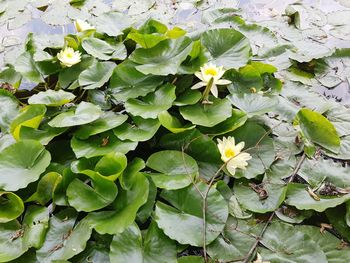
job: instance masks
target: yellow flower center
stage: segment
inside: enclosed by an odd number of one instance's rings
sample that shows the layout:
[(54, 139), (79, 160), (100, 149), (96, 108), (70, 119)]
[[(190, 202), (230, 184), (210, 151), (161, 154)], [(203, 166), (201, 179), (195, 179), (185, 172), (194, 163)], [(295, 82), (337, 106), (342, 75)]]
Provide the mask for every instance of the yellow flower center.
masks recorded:
[(225, 151), (225, 155), (227, 158), (231, 158), (235, 156), (235, 153), (232, 148), (227, 148)]
[(218, 73), (216, 69), (214, 68), (208, 68), (203, 72), (207, 75), (216, 76)]
[(69, 58), (72, 58), (73, 56), (73, 54), (71, 53), (67, 53), (67, 55), (65, 55)]

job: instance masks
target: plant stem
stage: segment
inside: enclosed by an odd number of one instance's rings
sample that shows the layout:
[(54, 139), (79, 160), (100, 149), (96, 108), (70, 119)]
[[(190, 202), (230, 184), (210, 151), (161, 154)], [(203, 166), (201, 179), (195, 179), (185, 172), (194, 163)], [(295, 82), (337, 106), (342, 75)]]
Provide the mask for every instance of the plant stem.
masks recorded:
[(203, 104), (207, 104), (210, 103), (208, 99), (211, 89), (211, 88), (213, 84), (214, 80), (215, 79), (211, 78), (208, 83), (203, 93), (202, 98), (202, 102)]

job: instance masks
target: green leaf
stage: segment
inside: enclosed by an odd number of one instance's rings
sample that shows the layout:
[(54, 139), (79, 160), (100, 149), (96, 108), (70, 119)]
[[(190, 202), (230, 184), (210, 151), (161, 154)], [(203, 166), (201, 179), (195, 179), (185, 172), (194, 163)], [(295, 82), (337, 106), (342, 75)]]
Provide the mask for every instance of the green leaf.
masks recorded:
[(36, 206), (33, 205), (28, 207), (25, 215), (23, 220), (23, 224), (22, 228), (25, 230), (23, 236), (23, 240), (28, 247), (40, 248), (44, 242), (49, 223), (49, 212), (46, 207)]
[(38, 68), (38, 66), (33, 59), (32, 55), (28, 52), (24, 52), (17, 58), (15, 63), (14, 64), (15, 70), (20, 73), (23, 77), (32, 82), (37, 83), (44, 82), (43, 76), (41, 74)]
[(43, 91), (36, 94), (32, 96), (28, 99), (28, 103), (31, 104), (43, 104), (47, 106), (58, 107), (70, 102), (75, 98), (75, 95), (69, 92), (68, 92), (61, 90), (56, 91), (52, 90), (46, 90), (48, 91)]
[(345, 202), (350, 199), (350, 194), (347, 194), (339, 196), (334, 196), (336, 197), (318, 195), (321, 200), (315, 200), (309, 193), (306, 185), (301, 184), (297, 183), (293, 183), (288, 185), (287, 195), (287, 199), (285, 201), (287, 204), (295, 207), (300, 210), (314, 210), (318, 212), (322, 212), (331, 207), (335, 207)]
[(147, 160), (146, 165), (150, 168), (160, 173), (158, 174), (152, 174), (150, 175), (153, 181), (158, 188), (164, 188), (168, 190), (180, 189), (185, 187), (194, 182), (198, 174), (198, 166), (195, 160), (190, 156), (185, 153), (178, 151), (160, 151), (151, 155)]
[(195, 127), (195, 125), (182, 125), (180, 121), (175, 117), (170, 114), (169, 113), (168, 111), (164, 111), (159, 114), (158, 115), (158, 119), (162, 126), (164, 127), (173, 133), (179, 133), (188, 130), (194, 129)]
[(79, 173), (88, 175), (89, 176), (95, 172), (107, 179), (111, 181), (115, 181), (123, 172), (127, 166), (127, 159), (125, 155), (121, 153), (117, 152), (114, 152), (107, 154), (98, 160), (98, 158), (93, 158), (89, 159), (83, 158), (79, 160), (72, 163), (71, 166), (71, 170), (75, 173), (79, 174)]
[(147, 201), (148, 193), (148, 181), (146, 177), (141, 173), (137, 172), (138, 173), (133, 174), (129, 181), (130, 184), (128, 190), (120, 189), (117, 197), (113, 205), (115, 210), (113, 211), (105, 211), (89, 213), (87, 217), (89, 223), (98, 233), (103, 234), (116, 234), (121, 233), (131, 225), (135, 220), (138, 209)]
[(126, 101), (130, 98), (136, 98), (141, 96), (145, 96), (149, 93), (154, 91), (161, 83), (164, 78), (160, 76), (146, 75), (136, 70), (136, 64), (127, 59), (114, 69), (114, 71), (110, 80), (109, 90), (114, 98), (118, 101)]
[(90, 123), (98, 119), (102, 114), (102, 113), (101, 109), (97, 106), (91, 103), (82, 101), (76, 108), (75, 111), (71, 110), (60, 114), (53, 118), (48, 124), (53, 127), (68, 127), (81, 125), (85, 124)]
[(183, 256), (179, 258), (178, 259), (178, 263), (204, 263), (204, 258), (200, 256)]
[(257, 224), (256, 220), (245, 220), (237, 219), (233, 217), (229, 217), (226, 224), (221, 237), (221, 235), (211, 243), (208, 247), (208, 253), (212, 259), (225, 262), (230, 261), (238, 261), (246, 257), (250, 249), (254, 244), (256, 240), (252, 234), (257, 234), (261, 228), (261, 225)]
[(217, 98), (213, 99), (212, 98), (213, 104), (206, 104), (198, 103), (193, 105), (185, 106), (180, 108), (180, 112), (183, 118), (189, 121), (193, 124), (208, 127), (212, 127), (222, 122), (231, 117), (232, 112), (232, 108), (228, 99), (215, 99)]
[(231, 101), (232, 105), (247, 113), (248, 117), (252, 117), (257, 115), (261, 115), (270, 112), (274, 110), (276, 105), (279, 103), (277, 97), (273, 96), (263, 96), (259, 94), (255, 93), (248, 94), (246, 93), (241, 94), (237, 93), (232, 95), (231, 95), (227, 98)]
[(130, 20), (123, 14), (118, 12), (112, 11), (110, 12), (104, 13), (92, 20), (92, 24), (95, 25), (97, 31), (104, 33), (105, 33), (110, 36), (118, 36), (122, 34), (123, 34), (123, 30), (130, 26)]
[(260, 241), (266, 249), (260, 249), (259, 253), (262, 255), (263, 260), (268, 260), (272, 262), (303, 262), (307, 263), (320, 262), (324, 263), (328, 262), (325, 254), (322, 250), (321, 247), (308, 236), (301, 231), (296, 230), (295, 226), (290, 225), (283, 223), (277, 222), (273, 222), (267, 229), (261, 241)]
[(246, 64), (250, 58), (251, 52), (249, 41), (243, 34), (233, 29), (223, 28), (219, 29), (215, 29), (209, 30), (205, 32), (201, 35), (201, 41), (203, 45), (207, 48), (210, 53), (211, 57), (209, 60), (219, 66), (223, 66), (228, 69), (233, 68), (238, 68)]
[(118, 191), (116, 184), (112, 181), (106, 178), (99, 173), (92, 171), (80, 171), (88, 176), (91, 182), (91, 186), (76, 178), (69, 185), (66, 192), (70, 206), (74, 207), (78, 211), (91, 212), (103, 208), (112, 203), (117, 195)]
[(255, 177), (260, 174), (263, 174), (270, 166), (275, 159), (275, 153), (273, 141), (267, 134), (267, 132), (261, 126), (253, 122), (249, 122), (227, 135), (234, 136), (236, 143), (245, 142), (245, 146), (246, 152), (252, 156), (252, 159), (248, 160), (248, 165), (245, 170), (237, 169), (234, 176), (237, 178), (244, 177), (250, 179)]
[[(203, 200), (196, 188), (191, 185), (186, 188), (172, 191), (162, 191), (162, 197), (175, 207), (172, 207), (159, 201), (157, 202), (155, 212), (155, 220), (164, 233), (172, 239), (174, 239), (181, 244), (189, 244), (193, 246), (203, 246), (203, 216), (202, 212), (203, 204)], [(224, 228), (228, 215), (228, 210), (227, 203), (221, 195), (215, 188), (211, 188), (208, 193), (206, 215), (206, 243), (209, 244), (218, 237)], [(202, 183), (197, 184), (197, 188), (204, 194), (207, 190), (207, 185)], [(177, 225), (181, 225), (181, 228), (173, 227)]]
[(101, 60), (111, 60), (109, 59), (123, 60), (127, 57), (127, 53), (126, 49), (123, 43), (120, 43), (110, 44), (100, 39), (96, 38), (88, 38), (83, 40), (82, 45), (82, 46), (87, 53)]
[(44, 205), (52, 199), (54, 191), (62, 179), (62, 177), (59, 173), (55, 172), (49, 172), (42, 177), (38, 183), (36, 191), (26, 202), (36, 201), (37, 202), (42, 205)]
[(296, 117), (297, 123), (299, 124), (302, 131), (306, 138), (319, 145), (335, 153), (339, 152), (340, 143), (340, 139), (335, 128), (331, 122), (329, 121), (322, 115), (309, 109), (304, 108), (299, 111)]
[(176, 257), (176, 248), (175, 243), (166, 236), (164, 234), (157, 226), (154, 222), (152, 222), (143, 238), (140, 230), (136, 224), (132, 224), (121, 233), (114, 235), (110, 248), (110, 252), (109, 256), (112, 263), (126, 262), (141, 263), (159, 263), (166, 262), (173, 263), (177, 262)]
[(142, 118), (149, 119), (147, 118), (156, 119), (158, 114), (165, 110), (167, 110), (171, 107), (173, 102), (176, 98), (175, 93), (175, 86), (171, 84), (167, 83), (161, 87), (153, 93), (148, 95), (141, 100), (137, 99), (130, 99), (125, 103), (125, 107), (126, 111), (133, 115), (137, 116), (141, 116)]
[(127, 123), (125, 123), (118, 127), (114, 129), (113, 130), (114, 133), (119, 139), (124, 140), (128, 140), (137, 142), (140, 141), (146, 141), (152, 138), (160, 127), (160, 122), (156, 119), (144, 119), (140, 117), (136, 116), (131, 116), (132, 121), (131, 124)]
[(19, 140), (20, 131), (22, 126), (24, 126), (34, 128), (38, 128), (46, 112), (46, 107), (43, 105), (28, 105), (20, 110), (20, 114), (12, 121), (10, 128), (11, 128), (11, 132), (13, 136), (16, 140)]
[(100, 117), (100, 118), (91, 123), (82, 126), (78, 128), (78, 129), (74, 134), (77, 138), (82, 139), (86, 139), (94, 135), (110, 130), (123, 124), (127, 119), (127, 115), (119, 114), (115, 113), (111, 111), (107, 111), (109, 112), (104, 112)]
[(167, 75), (172, 74), (174, 75), (178, 72), (180, 65), (186, 58), (192, 50), (192, 42), (190, 38), (186, 37), (182, 37), (177, 39), (168, 39), (161, 42), (155, 46), (151, 48), (143, 49), (145, 48), (138, 48), (131, 54), (129, 58), (134, 62), (142, 65), (136, 66), (136, 69), (144, 74), (163, 75)]
[(2, 132), (6, 132), (10, 127), (10, 125), (13, 120), (17, 116), (19, 109), (19, 103), (15, 97), (9, 92), (5, 90), (1, 89), (0, 92), (0, 106), (2, 110), (1, 109), (0, 116), (0, 128)]
[(232, 109), (232, 116), (227, 119), (224, 121), (212, 127), (200, 127), (201, 132), (205, 134), (214, 135), (220, 135), (225, 134), (229, 132), (231, 132), (244, 125), (248, 118), (246, 114), (242, 111), (236, 109)]
[(41, 125), (40, 129), (35, 129), (30, 127), (22, 126), (21, 127), (19, 135), (19, 139), (22, 140), (34, 140), (38, 141), (43, 145), (47, 145), (53, 139), (57, 136), (63, 133), (68, 129), (66, 128), (55, 128), (50, 126), (46, 123), (43, 125)]
[(144, 48), (151, 48), (155, 46), (160, 42), (166, 39), (167, 39), (167, 37), (163, 35), (157, 34), (143, 34), (136, 31), (132, 31), (128, 34), (127, 38), (132, 40), (143, 47)]
[(17, 218), (18, 217), (24, 212), (24, 205), (22, 199), (15, 194), (11, 192), (8, 192), (0, 191), (0, 223), (6, 223)]
[(85, 89), (94, 89), (98, 88), (102, 86), (109, 80), (112, 75), (113, 71), (116, 66), (116, 64), (112, 62), (96, 62), (89, 67), (80, 74), (78, 79), (80, 87), (81, 85)]
[(341, 240), (329, 232), (325, 231), (321, 232), (319, 228), (315, 226), (303, 225), (297, 227), (298, 231), (300, 231), (308, 235), (323, 251), (326, 256), (329, 263), (336, 263), (340, 262), (344, 258), (350, 258), (350, 251), (349, 247), (340, 247)]
[(49, 152), (38, 142), (30, 140), (25, 140), (13, 144), (4, 149), (0, 154), (0, 188), (9, 191), (14, 191), (26, 187), (30, 183), (36, 181), (45, 170), (50, 163), (51, 157)]
[(109, 132), (102, 133), (90, 137), (86, 140), (81, 140), (75, 137), (72, 138), (71, 142), (71, 146), (77, 158), (85, 157), (89, 158), (97, 156), (101, 156), (113, 152), (117, 152), (126, 153), (130, 151), (135, 149), (138, 143), (130, 141), (122, 141), (117, 138), (113, 133), (114, 132), (109, 131)]
[(236, 181), (234, 187), (234, 191), (239, 203), (246, 209), (256, 213), (264, 213), (273, 211), (277, 209), (285, 199), (287, 189), (286, 185), (280, 184), (274, 184), (266, 182), (262, 182), (261, 186), (266, 192), (267, 196), (261, 196), (256, 192), (254, 190), (251, 186), (247, 181)]
[(92, 232), (92, 230), (84, 219), (80, 221), (75, 225), (77, 215), (73, 209), (66, 209), (55, 215), (50, 219), (49, 229), (46, 236), (45, 241), (42, 247), (37, 251), (36, 255), (39, 262), (50, 262), (56, 260), (67, 260), (83, 251), (85, 248), (87, 240), (89, 239)]
[(58, 81), (62, 88), (66, 88), (73, 82), (77, 82), (78, 78), (81, 73), (82, 72), (91, 66), (95, 61), (94, 57), (89, 56), (85, 56), (83, 55), (81, 59), (81, 62), (72, 66), (73, 67), (68, 67), (63, 69), (59, 72)]

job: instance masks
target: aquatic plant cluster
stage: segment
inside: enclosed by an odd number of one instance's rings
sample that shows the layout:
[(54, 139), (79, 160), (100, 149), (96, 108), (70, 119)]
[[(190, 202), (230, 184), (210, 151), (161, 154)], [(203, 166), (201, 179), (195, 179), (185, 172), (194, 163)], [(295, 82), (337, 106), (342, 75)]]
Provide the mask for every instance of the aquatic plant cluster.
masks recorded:
[[(75, 20), (76, 33), (57, 40), (28, 34), (23, 51), (13, 63), (7, 63), (0, 73), (1, 86), (0, 93), (0, 262), (232, 262), (337, 262), (350, 260), (350, 179), (348, 166), (350, 142), (350, 110), (338, 102), (324, 98), (303, 82), (331, 69), (331, 64), (348, 59), (349, 49), (337, 49), (322, 56), (310, 57), (297, 51), (289, 51), (287, 59), (279, 57), (291, 47), (277, 42), (260, 57), (255, 53), (259, 34), (273, 35), (271, 30), (256, 24), (246, 24), (234, 9), (209, 10), (204, 17), (211, 28), (190, 34), (185, 29), (152, 19), (137, 24), (130, 22), (125, 14), (112, 11), (101, 14), (91, 21)], [(278, 70), (289, 62), (283, 81)], [(20, 89), (26, 83), (34, 84), (31, 90)]]

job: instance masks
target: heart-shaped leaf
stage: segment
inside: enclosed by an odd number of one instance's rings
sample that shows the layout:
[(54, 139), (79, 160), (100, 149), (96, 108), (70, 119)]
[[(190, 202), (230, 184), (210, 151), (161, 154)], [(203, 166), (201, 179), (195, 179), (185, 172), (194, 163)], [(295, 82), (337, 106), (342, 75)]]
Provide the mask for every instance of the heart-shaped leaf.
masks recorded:
[(28, 101), (29, 104), (43, 104), (47, 106), (58, 107), (70, 102), (75, 98), (75, 95), (69, 92), (68, 92), (61, 90), (56, 91), (52, 90), (46, 90), (48, 91), (43, 91), (36, 94), (30, 97)]
[(116, 64), (112, 62), (96, 62), (89, 67), (80, 74), (78, 79), (80, 87), (81, 85), (85, 89), (94, 89), (98, 88), (102, 86), (109, 80), (112, 75), (113, 71), (116, 66)]
[(17, 218), (18, 217), (23, 213), (24, 209), (24, 205), (22, 199), (15, 194), (11, 192), (8, 192), (0, 191), (0, 223), (6, 223)]

